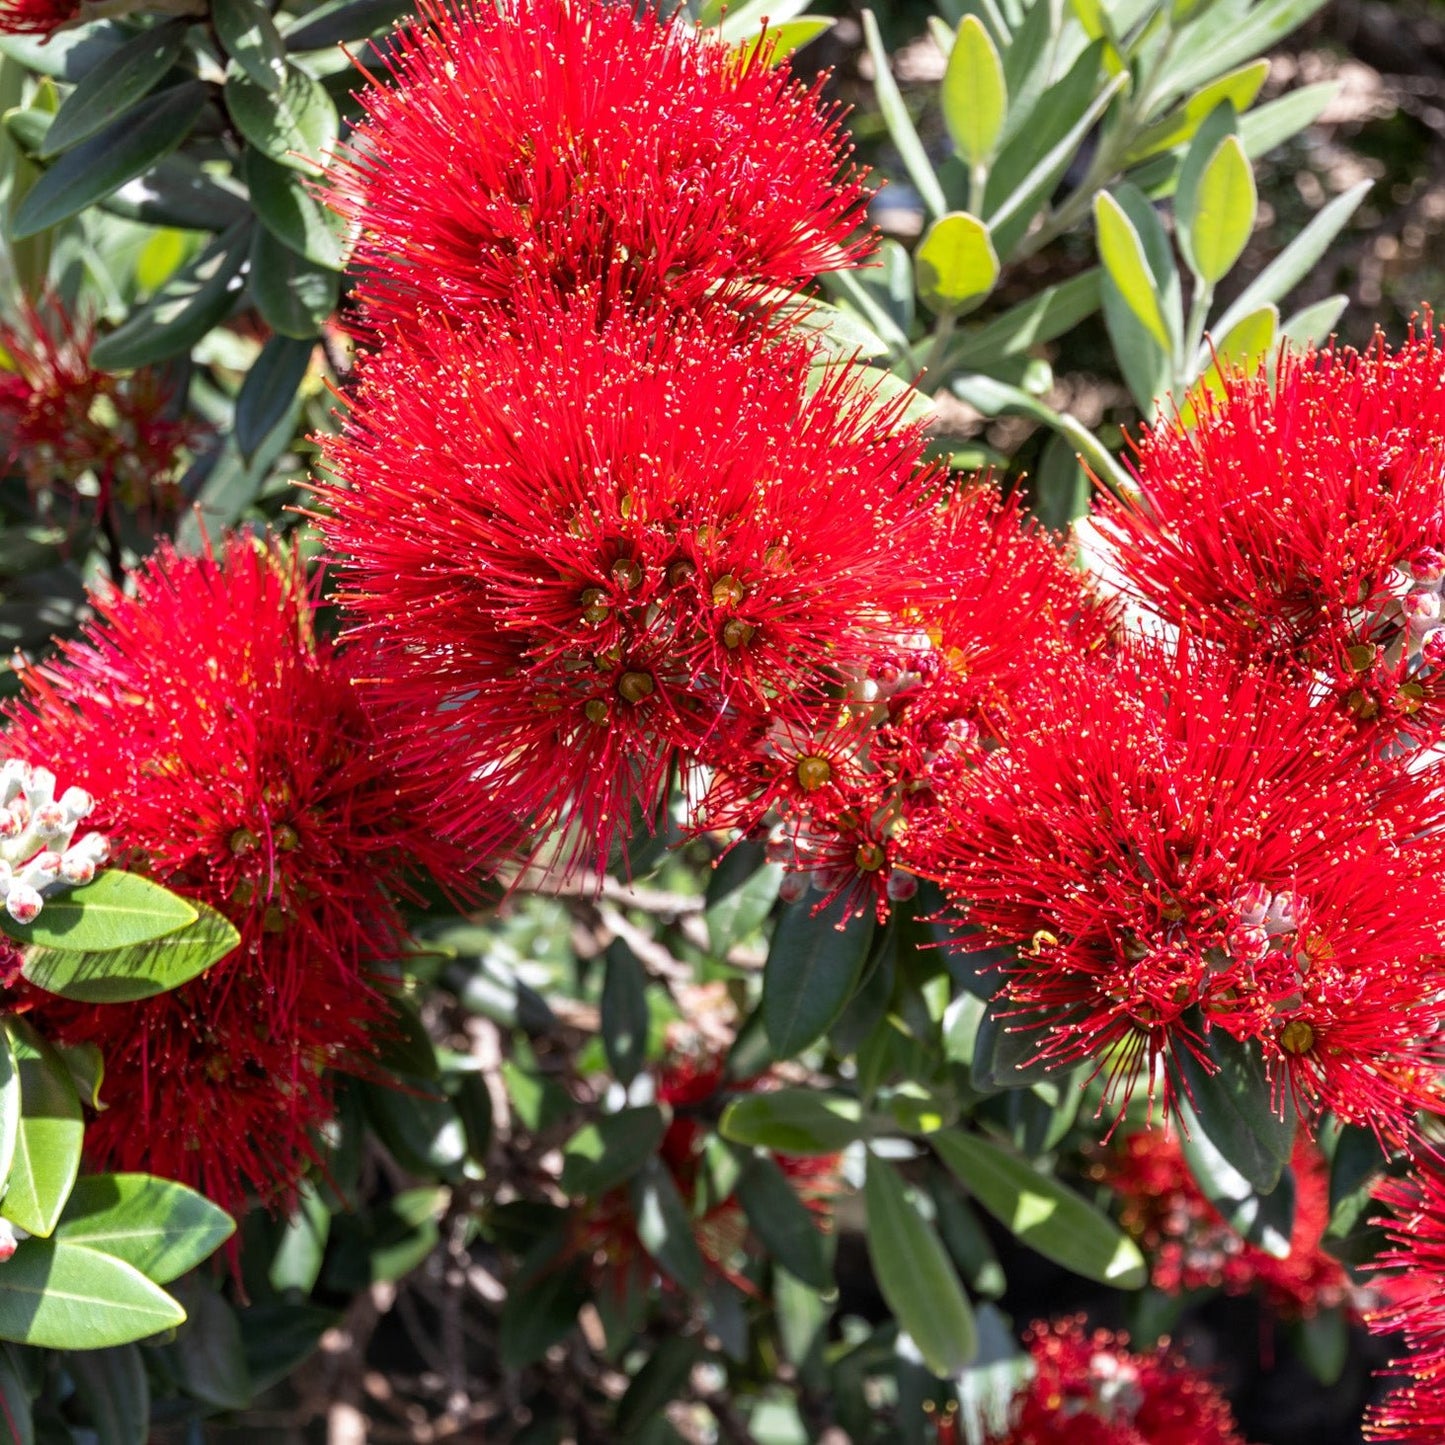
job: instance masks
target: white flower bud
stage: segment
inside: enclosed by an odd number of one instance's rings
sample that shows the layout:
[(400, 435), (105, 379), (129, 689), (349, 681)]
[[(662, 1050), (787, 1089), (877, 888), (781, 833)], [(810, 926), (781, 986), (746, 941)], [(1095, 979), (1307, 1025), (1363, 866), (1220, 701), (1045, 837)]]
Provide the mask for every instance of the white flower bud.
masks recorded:
[(22, 882), (12, 880), (5, 901), (6, 909), (15, 921), (23, 925), (33, 922), (42, 910), (44, 901), (40, 893), (34, 888)]

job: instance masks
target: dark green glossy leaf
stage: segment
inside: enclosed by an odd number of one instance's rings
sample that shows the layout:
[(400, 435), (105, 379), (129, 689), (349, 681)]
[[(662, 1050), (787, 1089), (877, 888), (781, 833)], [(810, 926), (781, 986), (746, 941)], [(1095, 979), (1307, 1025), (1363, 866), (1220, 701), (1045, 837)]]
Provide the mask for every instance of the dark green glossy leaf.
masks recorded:
[(145, 1339), (181, 1323), (185, 1312), (168, 1294), (124, 1262), (62, 1241), (33, 1238), (21, 1242), (0, 1273), (0, 1339), (57, 1349), (97, 1349)]
[(170, 1365), (186, 1393), (219, 1410), (242, 1409), (251, 1403), (253, 1392), (237, 1314), (208, 1281), (193, 1277), (178, 1294), (188, 1316), (167, 1352)]
[(724, 1110), (719, 1128), (724, 1137), (736, 1143), (766, 1148), (783, 1153), (808, 1155), (833, 1154), (865, 1134), (859, 1101), (841, 1095), (803, 1088), (786, 1088), (744, 1095), (733, 1100)]
[(700, 1343), (689, 1336), (672, 1334), (666, 1337), (654, 1348), (630, 1383), (617, 1408), (614, 1424), (618, 1440), (636, 1440), (641, 1429), (655, 1418), (683, 1392), (694, 1365), (701, 1355)]
[(1186, 1162), (1199, 1188), (1224, 1220), (1242, 1237), (1279, 1259), (1289, 1257), (1295, 1213), (1295, 1191), (1292, 1173), (1286, 1167), (1265, 1192), (1243, 1173), (1234, 1158), (1222, 1151), (1188, 1104), (1181, 1104), (1182, 1150)]
[(243, 457), (250, 460), (273, 429), (292, 410), (298, 389), (307, 372), (314, 349), (314, 342), (278, 335), (268, 341), (248, 372), (237, 400), (234, 421), (236, 441)]
[(259, 1394), (271, 1388), (292, 1373), (315, 1349), (323, 1333), (341, 1320), (337, 1313), (307, 1304), (266, 1302), (246, 1308), (240, 1315), (243, 1346), (248, 1371), (255, 1393)]
[(69, 1072), (52, 1047), (21, 1019), (10, 1019), (7, 1028), (20, 1080), (21, 1111), (8, 1189), (0, 1206), (0, 1214), (35, 1237), (52, 1234), (78, 1173), (83, 1136), (82, 1108)]
[(170, 1282), (205, 1260), (232, 1235), (236, 1227), (230, 1216), (202, 1195), (178, 1183), (140, 1174), (87, 1175), (76, 1182), (55, 1231), (56, 1239), (122, 1260), (159, 1285)]
[(1346, 1124), (1342, 1126), (1332, 1154), (1329, 1180), (1330, 1236), (1341, 1237), (1348, 1234), (1363, 1217), (1369, 1208), (1374, 1186), (1389, 1162), (1374, 1132), (1362, 1126)]
[(209, 89), (199, 81), (185, 82), (146, 99), (90, 139), (67, 151), (35, 184), (17, 210), (12, 226), (12, 236), (17, 239), (37, 234), (73, 216), (111, 194), (177, 148), (187, 136), (208, 100)]
[(632, 1200), (639, 1239), (653, 1260), (684, 1290), (694, 1294), (702, 1289), (704, 1277), (704, 1265), (686, 1206), (670, 1173), (656, 1158), (646, 1162), (632, 1182)]
[(303, 340), (314, 339), (338, 305), (341, 277), (333, 270), (315, 264), (281, 243), (263, 226), (257, 226), (252, 237), (250, 289), (258, 310), (269, 325), (281, 335)]
[(23, 943), (40, 945), (49, 950), (91, 952), (122, 949), (156, 939), (196, 922), (199, 910), (168, 890), (138, 875), (110, 869), (100, 872), (91, 883), (48, 899), (38, 918), (29, 925), (19, 925), (3, 914), (5, 932)]
[(535, 1361), (575, 1327), (578, 1310), (587, 1298), (584, 1264), (577, 1260), (563, 1262), (553, 1256), (548, 1264), (528, 1280), (525, 1289), (514, 1283), (501, 1310), (498, 1326), (500, 1360), (505, 1368), (516, 1370)]
[(116, 21), (107, 20), (60, 30), (50, 36), (0, 35), (0, 54), (20, 62), (28, 71), (72, 83), (79, 83), (94, 71), (112, 60), (133, 38), (133, 32)]
[(457, 1179), (467, 1155), (466, 1133), (449, 1098), (429, 1091), (422, 1080), (397, 1079), (397, 1088), (368, 1083), (361, 1086), (367, 1114), (382, 1141), (400, 1164), (414, 1174), (439, 1179)]
[(210, 0), (210, 15), (218, 37), (225, 50), (249, 79), (268, 94), (275, 95), (281, 90), (286, 74), (285, 47), (269, 11), (261, 0)]
[(1040, 1053), (1050, 1039), (1050, 1025), (1058, 1020), (1055, 1012), (1023, 1012), (1003, 994), (989, 1000), (975, 1036), (971, 1074), (975, 1087), (984, 1090), (1027, 1088), (1056, 1074), (1059, 1066), (1053, 1059)]
[(331, 1214), (312, 1183), (307, 1182), (300, 1188), (295, 1209), (285, 1223), (267, 1271), (267, 1281), (278, 1294), (293, 1290), (308, 1296), (319, 1279), (331, 1224)]
[(858, 981), (874, 929), (872, 914), (852, 918), (843, 899), (815, 914), (809, 901), (792, 904), (782, 915), (773, 938), (763, 976), (762, 1021), (776, 1058), (791, 1058), (822, 1036), (841, 1014)]
[(36, 1436), (30, 1388), (16, 1364), (9, 1347), (0, 1346), (0, 1398), (6, 1409), (0, 1412), (0, 1445), (35, 1445)]
[(243, 172), (254, 209), (262, 224), (284, 245), (317, 265), (334, 270), (341, 269), (344, 259), (344, 223), (312, 194), (305, 179), (296, 171), (278, 164), (257, 151), (248, 149), (243, 156)]
[(719, 957), (757, 932), (772, 910), (782, 883), (783, 870), (739, 844), (720, 862), (709, 880), (705, 917), (710, 948)]
[(47, 158), (67, 150), (103, 130), (148, 93), (174, 65), (180, 54), (186, 30), (185, 22), (176, 20), (152, 28), (125, 45), (103, 64), (89, 73), (64, 100), (45, 138), (40, 154)]
[(662, 1140), (666, 1127), (666, 1117), (656, 1105), (644, 1105), (604, 1116), (583, 1126), (568, 1142), (563, 1151), (562, 1187), (568, 1194), (596, 1197), (628, 1181), (655, 1153)]
[(132, 313), (116, 331), (99, 339), (91, 351), (94, 364), (104, 370), (122, 370), (150, 364), (185, 353), (230, 313), (243, 286), (241, 271), (246, 261), (251, 229), (249, 223), (239, 223), (220, 235), (194, 260), (173, 275), (147, 303)]
[(368, 37), (415, 12), (412, 0), (330, 0), (309, 13), (303, 20), (285, 33), (284, 40), (288, 50), (294, 52), (324, 49)]
[(930, 1371), (941, 1379), (955, 1376), (976, 1355), (977, 1339), (972, 1310), (947, 1253), (931, 1223), (921, 1214), (892, 1165), (869, 1153), (864, 1193), (867, 1221), (867, 1243), (875, 1277), (887, 1303), (915, 1343)]
[(336, 107), (321, 83), (294, 65), (287, 65), (281, 86), (274, 94), (244, 74), (232, 75), (225, 84), (225, 99), (230, 116), (247, 140), (276, 162), (318, 177), (339, 136), (340, 122)]
[(617, 1079), (624, 1085), (630, 1085), (645, 1063), (650, 1020), (646, 989), (647, 979), (641, 964), (628, 946), (619, 938), (608, 946), (605, 963), (605, 978), (600, 1007), (601, 1034), (608, 1061)]
[(219, 183), (186, 155), (170, 155), (100, 202), (101, 209), (111, 214), (157, 226), (220, 232), (249, 218), (250, 211), (244, 195)]
[(1261, 1194), (1267, 1194), (1277, 1184), (1292, 1152), (1296, 1123), (1292, 1107), (1281, 1113), (1274, 1104), (1272, 1086), (1258, 1045), (1238, 1042), (1221, 1029), (1213, 1029), (1208, 1035), (1209, 1068), (1189, 1050), (1180, 1050), (1180, 1064), (1193, 1114), (1213, 1148)]
[(805, 1206), (776, 1161), (761, 1154), (750, 1159), (739, 1178), (735, 1192), (752, 1228), (773, 1260), (817, 1291), (828, 1292), (834, 1288), (833, 1272), (817, 1217)]
[(67, 1358), (66, 1368), (74, 1382), (100, 1445), (146, 1445), (150, 1431), (150, 1392), (144, 1361), (138, 1348), (133, 1343), (100, 1350), (77, 1351)]
[(1028, 1247), (1079, 1275), (1119, 1289), (1139, 1289), (1148, 1282), (1148, 1267), (1136, 1244), (1105, 1216), (1074, 1191), (1020, 1158), (975, 1135), (949, 1129), (931, 1136), (929, 1141), (949, 1170), (973, 1197)]
[(98, 1111), (103, 1108), (100, 1098), (100, 1092), (104, 1079), (104, 1057), (97, 1045), (90, 1043), (71, 1045), (56, 1045), (56, 1051), (65, 1064), (83, 1104)]
[(58, 948), (33, 948), (27, 951), (22, 972), (33, 985), (64, 997), (94, 1003), (129, 1002), (157, 995), (185, 984), (240, 945), (240, 934), (226, 918), (202, 903), (189, 903), (197, 914), (194, 920), (163, 936), (128, 947), (99, 952), (82, 952)]
[(1294, 1322), (1292, 1337), (1299, 1354), (1320, 1384), (1328, 1388), (1336, 1384), (1340, 1379), (1349, 1355), (1349, 1321), (1344, 1309), (1332, 1308)]

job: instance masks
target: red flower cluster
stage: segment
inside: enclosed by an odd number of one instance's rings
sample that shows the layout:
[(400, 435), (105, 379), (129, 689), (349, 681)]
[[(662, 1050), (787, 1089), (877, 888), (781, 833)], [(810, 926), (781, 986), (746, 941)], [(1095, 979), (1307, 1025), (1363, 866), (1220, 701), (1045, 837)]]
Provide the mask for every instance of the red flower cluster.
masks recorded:
[[(688, 1212), (700, 1254), (709, 1270), (749, 1292), (753, 1286), (736, 1271), (737, 1259), (749, 1236), (747, 1218), (736, 1194), (710, 1198), (704, 1173), (704, 1147), (713, 1133), (713, 1117), (730, 1093), (751, 1092), (767, 1085), (767, 1077), (729, 1082), (723, 1057), (673, 1051), (654, 1071), (654, 1098), (671, 1114), (657, 1154)], [(620, 1296), (649, 1294), (658, 1273), (640, 1238), (638, 1221), (630, 1189), (623, 1185), (592, 1202), (586, 1210), (573, 1216), (569, 1256), (585, 1260), (594, 1282)], [(826, 1227), (828, 1202), (837, 1189), (837, 1156), (778, 1155), (774, 1160), (817, 1218), (820, 1230)]]
[(1038, 1029), (1038, 1056), (1068, 1066), (1101, 1059), (1126, 1083), (1163, 1065), (1166, 1099), (1174, 1096), (1180, 1050), (1202, 1055), (1211, 1029), (1256, 1043), (1305, 1112), (1323, 1103), (1343, 1117), (1402, 1134), (1443, 1054), (1433, 1019), (1445, 944), (1445, 900), (1441, 899), (1437, 788), (1428, 777), (1375, 764), (1365, 741), (1277, 671), (1242, 667), (1197, 645), (1140, 646), (1089, 665), (1031, 699), (1029, 723), (974, 772), (959, 812), (913, 840), (919, 869), (938, 875), (988, 942), (1020, 946), (1006, 985), (1025, 1026)]
[(1306, 1318), (1350, 1302), (1352, 1291), (1348, 1275), (1337, 1260), (1323, 1250), (1322, 1239), (1329, 1220), (1328, 1167), (1317, 1146), (1303, 1135), (1297, 1139), (1291, 1161), (1295, 1206), (1288, 1256), (1282, 1259), (1239, 1238), (1207, 1200), (1187, 1166), (1177, 1133), (1153, 1129), (1132, 1134), (1102, 1159), (1095, 1171), (1120, 1198), (1119, 1220), (1138, 1241), (1150, 1260), (1152, 1285), (1170, 1295), (1198, 1289), (1221, 1289), (1232, 1296), (1258, 1292), (1267, 1307), (1282, 1319)]
[(1012, 1401), (1009, 1427), (988, 1437), (988, 1445), (1244, 1445), (1226, 1403), (1207, 1379), (1169, 1351), (1165, 1343), (1146, 1353), (1130, 1353), (1128, 1336), (1103, 1330), (1087, 1332), (1082, 1317), (1051, 1324), (1035, 1323), (1025, 1337), (1034, 1373)]
[(1426, 317), (1424, 327), (1393, 353), (1379, 336), (1368, 351), (1328, 350), (1283, 355), (1274, 378), (1264, 370), (1228, 374), (1221, 397), (1201, 400), (1196, 423), (1163, 422), (1141, 443), (1138, 497), (1100, 507), (1096, 521), (1138, 598), (1171, 622), (1207, 633), (1241, 654), (1283, 663), (1330, 694), (1350, 716), (1386, 733), (1433, 737), (1445, 719), (1445, 615), (1440, 594), (1445, 572), (1445, 508), (1438, 482), (1445, 459), (1445, 359)]
[(49, 36), (80, 18), (82, 9), (81, 0), (0, 0), (0, 34)]
[(0, 346), (9, 368), (0, 372), (0, 446), (6, 470), (19, 467), (36, 493), (56, 492), (76, 504), (81, 495), (76, 486), (88, 475), (96, 489), (94, 498), (86, 497), (82, 506), (102, 517), (114, 503), (133, 510), (151, 507), (163, 512), (174, 511), (179, 501), (176, 483), (182, 453), (197, 440), (196, 423), (173, 412), (173, 393), (157, 373), (144, 367), (123, 378), (95, 370), (89, 359), (95, 329), (68, 316), (55, 300), (42, 311), (25, 302), (19, 325), (0, 320)]
[(590, 0), (522, 0), (503, 6), (472, 0), (455, 7), (424, 0), (422, 22), (400, 39), (389, 71), (361, 95), (367, 114), (331, 176), (331, 204), (355, 224), (370, 322), (411, 321), (425, 309), (470, 318), (487, 305), (511, 306), (519, 290), (542, 281), (564, 293), (613, 277), (631, 303), (693, 309), (719, 285), (789, 286), (860, 260), (866, 244), (852, 239), (866, 195), (834, 118), (819, 111), (818, 91), (769, 66), (771, 45), (746, 60), (719, 38), (642, 8)]
[(1369, 1321), (1378, 1333), (1402, 1333), (1411, 1353), (1394, 1367), (1403, 1380), (1368, 1416), (1365, 1433), (1369, 1439), (1403, 1442), (1407, 1445), (1437, 1445), (1445, 1436), (1445, 1176), (1439, 1156), (1429, 1154), (1418, 1162), (1415, 1179), (1386, 1181), (1376, 1189), (1378, 1199), (1397, 1214), (1390, 1231), (1393, 1246), (1377, 1263), (1388, 1273), (1381, 1283), (1391, 1303)]
[(371, 1030), (386, 1012), (371, 983), (370, 966), (396, 956), (401, 930), (394, 898), (414, 862), (449, 877), (451, 866), (421, 811), (373, 757), (373, 735), (335, 648), (313, 632), (314, 599), (298, 560), (243, 538), (232, 538), (218, 556), (182, 557), (165, 548), (133, 578), (133, 596), (114, 590), (95, 599), (99, 618), (53, 662), (23, 673), (24, 698), (9, 708), (8, 749), (52, 765), (99, 800), (93, 820), (111, 839), (115, 864), (140, 871), (223, 912), (241, 932), (242, 944), (200, 978), (173, 992), (131, 1005), (86, 1005), (35, 994), (32, 1013), (61, 1041), (97, 1043), (105, 1057), (107, 1108), (86, 1135), (96, 1164), (149, 1171), (195, 1184), (231, 1208), (251, 1189), (265, 1199), (286, 1195), (314, 1155), (311, 1132), (331, 1114), (331, 1085), (322, 1070), (371, 1049)]

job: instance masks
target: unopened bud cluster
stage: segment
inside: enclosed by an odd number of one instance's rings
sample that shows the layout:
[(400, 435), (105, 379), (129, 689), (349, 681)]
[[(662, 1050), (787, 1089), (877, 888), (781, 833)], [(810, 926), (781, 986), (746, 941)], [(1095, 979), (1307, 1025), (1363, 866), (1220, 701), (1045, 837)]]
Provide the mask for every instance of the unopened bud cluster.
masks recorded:
[(57, 797), (56, 775), (42, 767), (34, 767), (16, 758), (0, 764), (0, 895), (10, 916), (19, 924), (30, 924), (39, 915), (48, 896), (91, 881), (110, 853), (105, 835), (92, 831), (73, 841), (78, 824), (94, 809), (94, 799), (79, 787), (69, 787)]

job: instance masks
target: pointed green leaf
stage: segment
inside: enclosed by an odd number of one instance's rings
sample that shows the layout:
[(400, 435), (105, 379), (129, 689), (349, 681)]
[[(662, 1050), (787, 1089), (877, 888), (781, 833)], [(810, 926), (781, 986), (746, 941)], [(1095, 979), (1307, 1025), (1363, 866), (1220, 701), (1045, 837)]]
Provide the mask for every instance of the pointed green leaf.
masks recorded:
[(947, 1167), (972, 1196), (1029, 1248), (1080, 1275), (1119, 1289), (1140, 1289), (1148, 1282), (1148, 1266), (1134, 1241), (1080, 1195), (1027, 1162), (976, 1135), (950, 1130), (931, 1135), (929, 1141)]
[(278, 335), (270, 338), (248, 372), (237, 399), (234, 417), (234, 432), (237, 446), (248, 461), (254, 456), (271, 432), (292, 411), (300, 386), (308, 371), (315, 347), (314, 342)]
[(886, 1302), (918, 1348), (928, 1369), (942, 1379), (958, 1374), (977, 1353), (977, 1337), (972, 1311), (953, 1265), (932, 1224), (919, 1211), (893, 1167), (869, 1153), (864, 1193), (867, 1221), (867, 1243), (875, 1277)]
[(687, 1208), (670, 1173), (660, 1161), (653, 1157), (639, 1170), (633, 1181), (632, 1195), (638, 1238), (654, 1261), (686, 1292), (695, 1293), (701, 1290), (704, 1282), (704, 1264)]
[(11, 229), (12, 239), (22, 239), (45, 231), (98, 202), (175, 150), (187, 137), (209, 98), (209, 87), (198, 81), (188, 81), (145, 99), (98, 134), (67, 151), (36, 183), (18, 207)]
[(662, 1140), (666, 1127), (666, 1117), (656, 1105), (644, 1105), (606, 1115), (578, 1130), (564, 1147), (561, 1186), (568, 1194), (596, 1197), (628, 1181), (655, 1153)]
[(35, 922), (23, 926), (0, 914), (5, 931), (22, 943), (39, 945), (47, 949), (87, 953), (124, 948), (154, 940), (195, 923), (199, 910), (163, 887), (139, 875), (108, 869), (98, 874), (93, 882), (48, 899)]
[(725, 1108), (719, 1127), (724, 1137), (736, 1143), (756, 1146), (787, 1154), (824, 1155), (838, 1152), (863, 1135), (862, 1109), (856, 1099), (804, 1088), (785, 1088), (743, 1095), (735, 1099)]
[(59, 154), (104, 129), (150, 92), (179, 58), (186, 31), (185, 21), (173, 20), (148, 30), (121, 48), (103, 65), (90, 72), (63, 101), (42, 143), (40, 154), (44, 159)]
[(749, 1160), (736, 1185), (736, 1195), (753, 1230), (774, 1261), (817, 1291), (831, 1292), (836, 1285), (817, 1217), (802, 1201), (784, 1173), (773, 1159), (760, 1155)]
[(1226, 101), (1241, 114), (1254, 102), (1269, 72), (1270, 61), (1261, 59), (1222, 77), (1187, 99), (1179, 109), (1144, 132), (1126, 154), (1124, 165), (1128, 168), (1151, 156), (1190, 142), (1206, 118)]
[(1135, 317), (1167, 355), (1172, 351), (1172, 342), (1138, 232), (1118, 202), (1106, 191), (1096, 197), (1094, 207), (1101, 259), (1107, 272)]
[(1292, 1172), (1286, 1167), (1266, 1191), (1255, 1186), (1208, 1134), (1198, 1115), (1181, 1101), (1182, 1154), (1197, 1185), (1216, 1211), (1238, 1235), (1278, 1259), (1290, 1256), (1296, 1197)]
[(630, 1085), (645, 1063), (650, 1021), (645, 972), (634, 954), (621, 940), (615, 940), (607, 949), (605, 978), (600, 1005), (600, 1021), (603, 1042), (608, 1061), (617, 1079), (624, 1085)]
[(1000, 267), (986, 224), (965, 212), (952, 212), (935, 221), (923, 238), (914, 256), (918, 290), (925, 303), (936, 313), (945, 311), (960, 312), (978, 304), (991, 292), (999, 276)]
[(234, 950), (240, 944), (240, 935), (228, 920), (204, 904), (194, 903), (195, 920), (161, 937), (127, 947), (99, 952), (82, 952), (69, 949), (35, 947), (26, 951), (23, 974), (35, 986), (72, 999), (95, 1003), (118, 1003), (147, 998), (183, 985)]
[(865, 9), (862, 16), (865, 38), (875, 71), (874, 83), (879, 109), (895, 146), (928, 212), (936, 218), (948, 209), (942, 187), (915, 128), (892, 74), (889, 60), (876, 19), (871, 10)]
[[(1278, 307), (1268, 305), (1241, 318), (1230, 331), (1214, 345), (1212, 353), (1206, 349), (1202, 354), (1210, 363), (1199, 379), (1199, 385), (1218, 396), (1224, 394), (1224, 375), (1237, 368), (1252, 370), (1274, 350), (1278, 333)], [(1192, 401), (1180, 410), (1187, 422), (1193, 418), (1193, 405)]]
[(413, 0), (325, 0), (286, 30), (283, 37), (289, 52), (329, 49), (351, 41), (361, 40), (389, 28), (398, 20), (415, 13)]
[(273, 93), (243, 73), (230, 76), (225, 84), (225, 100), (230, 116), (246, 139), (274, 161), (317, 177), (337, 144), (341, 123), (335, 104), (321, 83), (293, 64), (287, 66), (280, 89)]
[(124, 1261), (158, 1284), (168, 1283), (206, 1259), (235, 1232), (235, 1224), (229, 1215), (197, 1192), (177, 1183), (141, 1174), (88, 1175), (76, 1182), (55, 1232), (56, 1239)]
[(768, 47), (767, 62), (768, 67), (776, 67), (797, 51), (836, 25), (835, 18), (823, 16), (807, 16), (768, 26), (767, 30), (740, 42), (737, 48), (740, 56), (749, 61), (765, 43)]
[(242, 159), (242, 169), (253, 207), (262, 224), (284, 245), (318, 266), (339, 270), (344, 262), (344, 222), (313, 196), (305, 179), (296, 171), (274, 162), (257, 150), (248, 148)]
[(1312, 305), (1304, 307), (1290, 316), (1280, 328), (1280, 335), (1296, 346), (1322, 345), (1329, 340), (1349, 300), (1345, 294), (1336, 294)]
[(285, 46), (268, 9), (261, 0), (210, 0), (210, 16), (221, 44), (247, 77), (265, 92), (274, 96), (281, 90), (286, 76)]
[(253, 299), (264, 320), (279, 334), (301, 340), (314, 339), (338, 305), (341, 278), (336, 271), (310, 261), (275, 239), (270, 231), (262, 226), (255, 228), (251, 248), (250, 288)]
[(1201, 281), (1212, 285), (1224, 277), (1240, 256), (1254, 228), (1257, 211), (1257, 196), (1253, 171), (1238, 136), (1226, 136), (1204, 167), (1197, 184), (1187, 195), (1182, 189), (1176, 198), (1176, 216), (1181, 246), (1188, 262)]
[(102, 1348), (142, 1340), (183, 1322), (185, 1313), (170, 1296), (132, 1267), (116, 1259), (61, 1241), (33, 1238), (20, 1242), (12, 1258), (0, 1270), (0, 1338), (39, 1347), (68, 1350)]
[(1003, 65), (996, 47), (982, 23), (974, 15), (966, 15), (958, 28), (939, 94), (945, 121), (958, 153), (970, 167), (981, 165), (992, 157), (1004, 124), (1008, 101)]
[(66, 1367), (84, 1404), (99, 1445), (145, 1445), (150, 1435), (150, 1390), (144, 1362), (139, 1350), (133, 1343), (96, 1350), (75, 1351), (67, 1358)]
[(21, 1111), (8, 1189), (0, 1206), (0, 1214), (33, 1236), (49, 1236), (55, 1227), (78, 1173), (83, 1136), (83, 1119), (80, 1101), (66, 1066), (51, 1046), (21, 1020), (12, 1018), (7, 1027), (20, 1081)]
[(858, 981), (875, 925), (871, 914), (851, 918), (844, 899), (815, 914), (806, 899), (787, 908), (777, 925), (763, 974), (762, 1019), (775, 1058), (792, 1058), (824, 1034), (843, 1010)]

